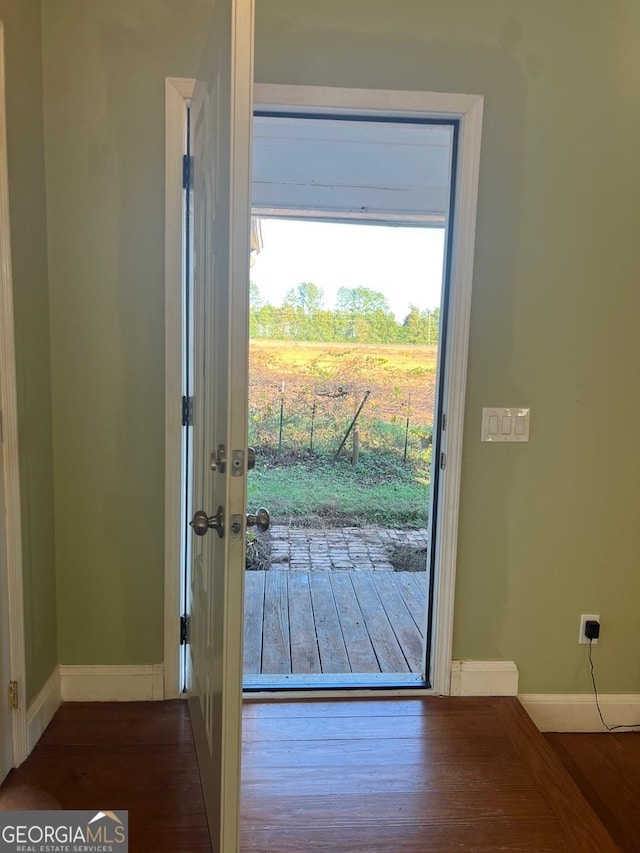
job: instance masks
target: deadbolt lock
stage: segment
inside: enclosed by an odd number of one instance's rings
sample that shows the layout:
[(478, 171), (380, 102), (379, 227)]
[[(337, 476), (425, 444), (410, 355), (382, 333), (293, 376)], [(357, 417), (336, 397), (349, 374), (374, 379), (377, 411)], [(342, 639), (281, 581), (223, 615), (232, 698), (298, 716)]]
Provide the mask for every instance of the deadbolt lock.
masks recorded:
[(226, 450), (225, 445), (219, 443), (217, 451), (211, 453), (210, 464), (211, 471), (216, 471), (220, 473), (224, 473), (226, 469)]

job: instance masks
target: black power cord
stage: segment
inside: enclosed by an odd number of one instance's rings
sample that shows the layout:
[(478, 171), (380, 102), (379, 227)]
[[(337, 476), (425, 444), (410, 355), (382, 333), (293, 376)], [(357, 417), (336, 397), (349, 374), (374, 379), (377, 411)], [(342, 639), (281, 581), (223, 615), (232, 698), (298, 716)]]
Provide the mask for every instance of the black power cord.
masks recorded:
[(620, 724), (612, 726), (609, 726), (605, 721), (601, 710), (595, 678), (593, 661), (592, 656), (592, 649), (593, 639), (590, 639), (589, 644), (589, 656), (590, 672), (596, 706), (602, 725), (610, 732), (611, 732), (621, 729), (630, 729), (640, 727), (640, 723), (628, 724)]

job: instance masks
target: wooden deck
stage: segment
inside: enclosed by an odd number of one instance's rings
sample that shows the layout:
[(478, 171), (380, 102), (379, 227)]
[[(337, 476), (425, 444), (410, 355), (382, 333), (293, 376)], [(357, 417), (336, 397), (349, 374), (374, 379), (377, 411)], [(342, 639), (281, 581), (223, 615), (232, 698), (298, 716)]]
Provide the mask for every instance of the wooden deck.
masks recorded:
[(427, 584), (426, 573), (375, 571), (270, 571), (245, 572), (245, 613), (244, 676), (256, 675), (381, 674), (422, 673)]

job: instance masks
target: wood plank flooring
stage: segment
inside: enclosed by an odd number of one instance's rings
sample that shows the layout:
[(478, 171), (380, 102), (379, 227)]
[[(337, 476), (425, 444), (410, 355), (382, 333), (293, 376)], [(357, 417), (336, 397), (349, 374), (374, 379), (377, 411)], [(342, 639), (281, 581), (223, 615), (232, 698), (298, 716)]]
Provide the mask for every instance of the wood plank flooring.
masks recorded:
[[(32, 798), (44, 793), (64, 809), (124, 809), (129, 811), (130, 850), (160, 853), (167, 851), (182, 851), (186, 853), (210, 851), (209, 836), (187, 703), (178, 700), (171, 702), (145, 703), (66, 703), (60, 708), (31, 755), (21, 767), (11, 773), (0, 789), (0, 809), (3, 794), (12, 793), (14, 808), (31, 808)], [(26, 799), (26, 806), (14, 804), (22, 798)]]
[(619, 733), (549, 733), (545, 737), (577, 784), (580, 790), (622, 851), (634, 853), (640, 849), (640, 733), (636, 732)]
[[(606, 853), (618, 849), (544, 736), (539, 734), (516, 699), (428, 699), (384, 699), (246, 703), (243, 716), (242, 853), (306, 853), (311, 850), (338, 853), (429, 853), (440, 851), (557, 853), (571, 851)], [(56, 800), (64, 808), (128, 808), (132, 853), (211, 853), (186, 702), (165, 703), (64, 704), (29, 759), (0, 787), (0, 809), (7, 794), (19, 797), (29, 786)], [(632, 843), (639, 837), (638, 768), (634, 782), (627, 781), (626, 824), (621, 810), (617, 830)], [(587, 772), (593, 761), (606, 762), (595, 743), (583, 762)], [(612, 788), (620, 779), (612, 768), (603, 779)], [(625, 758), (629, 774), (638, 756), (634, 751)], [(601, 741), (605, 751), (610, 736), (596, 735)]]
[(426, 573), (359, 571), (286, 571), (273, 570), (266, 572), (247, 572), (245, 576), (245, 616), (244, 675), (278, 675), (420, 673), (422, 668), (427, 586)]
[(433, 851), (548, 851), (613, 851), (617, 849), (542, 736), (538, 732), (516, 699), (428, 699), (318, 701), (301, 703), (255, 703), (244, 707), (242, 850), (253, 853), (332, 851), (342, 853), (425, 853)]

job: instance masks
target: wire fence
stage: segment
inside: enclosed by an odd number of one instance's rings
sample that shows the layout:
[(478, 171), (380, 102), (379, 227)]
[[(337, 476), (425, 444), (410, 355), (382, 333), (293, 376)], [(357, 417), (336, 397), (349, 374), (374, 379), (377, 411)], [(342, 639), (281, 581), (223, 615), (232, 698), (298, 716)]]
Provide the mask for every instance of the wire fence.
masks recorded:
[(257, 377), (249, 381), (249, 441), (263, 452), (294, 453), (309, 452), (337, 457), (342, 452), (357, 461), (360, 454), (372, 451), (392, 455), (406, 463), (417, 461), (429, 462), (431, 454), (433, 401), (427, 393), (420, 396), (395, 388), (368, 387), (361, 383), (345, 384), (318, 382), (275, 381), (271, 378)]

